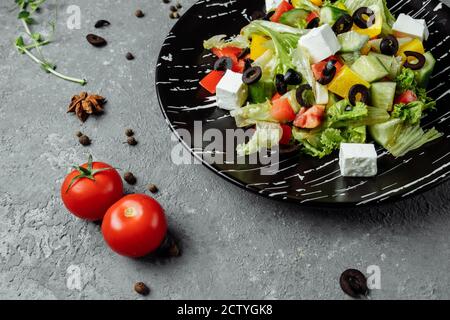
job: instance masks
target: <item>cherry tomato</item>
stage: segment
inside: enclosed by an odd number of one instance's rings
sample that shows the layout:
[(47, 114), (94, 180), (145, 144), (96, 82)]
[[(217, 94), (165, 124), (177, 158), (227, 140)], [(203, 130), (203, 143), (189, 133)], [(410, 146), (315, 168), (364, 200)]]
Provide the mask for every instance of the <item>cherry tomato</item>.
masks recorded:
[(215, 94), (217, 85), (220, 81), (225, 73), (226, 72), (214, 70), (208, 74), (199, 82), (202, 87), (212, 94)]
[(101, 220), (110, 206), (120, 199), (123, 195), (123, 185), (122, 180), (118, 172), (111, 165), (101, 162), (92, 162), (92, 157), (90, 156), (88, 162), (75, 168), (65, 179), (61, 187), (61, 197), (67, 209), (76, 216), (83, 219), (94, 221)]
[(281, 98), (283, 96), (277, 92), (272, 98), (272, 100), (271, 98), (272, 103)]
[(288, 99), (286, 98), (281, 98), (276, 100), (272, 103), (271, 114), (274, 119), (280, 122), (289, 122), (294, 120), (296, 116), (294, 111), (291, 106)]
[(283, 131), (282, 137), (280, 140), (280, 144), (282, 145), (286, 145), (290, 143), (292, 136), (292, 130), (291, 126), (284, 124), (282, 124), (281, 127)]
[(312, 65), (312, 69), (315, 79), (318, 80), (322, 78), (323, 76), (323, 72), (327, 64), (330, 60), (332, 60), (336, 61), (335, 64), (336, 69), (336, 73), (337, 75), (343, 66), (343, 65), (336, 56), (332, 56), (322, 61)]
[(315, 105), (308, 109), (303, 107), (298, 114), (294, 122), (295, 126), (300, 128), (311, 129), (317, 128), (322, 122), (323, 118), (325, 114), (325, 106), (321, 105)]
[(275, 12), (270, 19), (273, 22), (279, 22), (281, 16), (285, 13), (295, 8), (287, 1), (285, 0), (284, 1), (280, 3), (280, 4), (275, 11)]
[(167, 233), (167, 223), (163, 208), (157, 201), (147, 195), (139, 194), (132, 194), (124, 197), (111, 206), (108, 210), (102, 222), (102, 232), (105, 240), (111, 249), (121, 255), (135, 258), (144, 256), (158, 249), (162, 243)]
[(320, 18), (320, 16), (318, 12), (312, 11), (314, 12), (312, 12), (308, 15), (306, 19), (306, 23), (309, 24), (312, 20), (316, 18)]
[(395, 102), (393, 103), (398, 104), (402, 104), (400, 103), (407, 104), (418, 100), (417, 95), (411, 90), (407, 90), (403, 92), (403, 93), (396, 97)]

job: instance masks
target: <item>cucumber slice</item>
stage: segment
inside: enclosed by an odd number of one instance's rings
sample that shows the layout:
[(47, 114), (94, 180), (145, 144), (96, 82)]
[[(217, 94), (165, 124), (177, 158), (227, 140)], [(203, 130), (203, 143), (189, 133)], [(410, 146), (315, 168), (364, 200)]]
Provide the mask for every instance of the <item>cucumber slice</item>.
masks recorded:
[(325, 6), (321, 9), (320, 14), (320, 19), (321, 23), (326, 23), (330, 25), (332, 27), (335, 23), (342, 15), (347, 14), (347, 11), (342, 10), (333, 6)]
[(349, 65), (350, 66), (358, 59), (362, 56), (361, 52), (357, 51), (355, 52), (349, 53), (345, 53), (341, 54), (341, 57), (345, 64)]
[(417, 82), (419, 86), (425, 88), (428, 86), (430, 78), (433, 72), (434, 68), (436, 64), (436, 60), (431, 53), (432, 52), (426, 52), (424, 55), (426, 59), (425, 65), (419, 70), (415, 71), (415, 77)]
[(388, 71), (376, 56), (362, 56), (357, 60), (355, 61), (351, 67), (352, 70), (359, 75), (368, 82), (373, 82), (381, 79), (385, 77), (390, 73)]
[(373, 56), (378, 58), (383, 65), (389, 72), (389, 78), (393, 80), (396, 78), (400, 71), (401, 67), (401, 61), (397, 60), (395, 57), (373, 52), (369, 52), (368, 56)]
[(275, 87), (273, 82), (271, 81), (265, 81), (261, 80), (256, 83), (252, 84), (248, 86), (249, 94), (249, 101), (256, 104), (257, 103), (263, 103), (272, 98), (275, 92)]
[(309, 12), (305, 10), (301, 9), (294, 9), (289, 11), (288, 11), (282, 15), (279, 21), (280, 23), (293, 27), (305, 27), (306, 25), (306, 19), (309, 14)]
[(372, 106), (383, 109), (387, 111), (391, 111), (392, 109), (396, 91), (396, 82), (378, 82), (372, 84), (371, 88), (371, 92)]
[(341, 45), (341, 49), (340, 52), (344, 53), (348, 53), (358, 51), (368, 42), (369, 38), (369, 36), (361, 34), (357, 32), (353, 31), (351, 31), (344, 33), (340, 34), (337, 36), (338, 40)]
[(369, 126), (369, 132), (373, 139), (380, 145), (384, 147), (388, 146), (390, 144), (394, 143), (396, 139), (398, 131), (399, 131), (402, 124), (402, 119), (391, 119), (386, 122), (373, 125)]

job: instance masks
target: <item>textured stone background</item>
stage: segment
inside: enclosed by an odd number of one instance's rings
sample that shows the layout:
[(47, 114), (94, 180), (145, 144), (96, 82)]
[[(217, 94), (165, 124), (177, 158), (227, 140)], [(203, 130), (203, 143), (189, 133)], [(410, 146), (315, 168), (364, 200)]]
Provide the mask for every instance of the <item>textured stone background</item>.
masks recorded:
[[(49, 58), (57, 62), (58, 70), (89, 79), (86, 90), (100, 93), (108, 98), (107, 113), (99, 118), (91, 118), (83, 125), (73, 116), (65, 113), (69, 99), (83, 88), (43, 73), (26, 57), (18, 54), (11, 46), (21, 27), (11, 11), (13, 0), (0, 3), (1, 38), (0, 46), (0, 155), (2, 164), (0, 183), (0, 298), (13, 299), (90, 299), (111, 298), (138, 299), (132, 288), (135, 281), (145, 281), (153, 289), (150, 299), (203, 298), (309, 298), (345, 299), (337, 280), (344, 269), (352, 267), (365, 271), (370, 264), (380, 266), (382, 289), (372, 292), (373, 299), (450, 298), (450, 248), (449, 183), (410, 200), (368, 209), (327, 211), (274, 202), (244, 191), (221, 179), (202, 166), (174, 166), (170, 160), (171, 143), (169, 131), (159, 110), (154, 87), (154, 70), (160, 46), (174, 22), (168, 18), (169, 8), (159, 0), (137, 1), (85, 0), (61, 1), (56, 41), (44, 49)], [(127, 188), (129, 192), (145, 192), (145, 184), (152, 181), (162, 190), (156, 197), (166, 208), (172, 230), (181, 239), (184, 253), (181, 258), (163, 261), (127, 259), (116, 255), (105, 246), (98, 225), (81, 221), (66, 213), (59, 196), (59, 187), (70, 165), (84, 162), (89, 153), (122, 169), (134, 171), (140, 181), (137, 186)], [(70, 30), (66, 27), (67, 5), (78, 4), (82, 12), (81, 30)], [(83, 37), (92, 30), (107, 38), (109, 45), (101, 50), (87, 44)], [(124, 145), (124, 130), (127, 126), (135, 129), (140, 144), (134, 148)], [(94, 140), (88, 149), (78, 144), (73, 134), (80, 129)], [(81, 288), (67, 287), (67, 279), (78, 272), (81, 276)], [(112, 26), (96, 31), (92, 25), (101, 17), (111, 20)], [(142, 19), (134, 18), (134, 11), (140, 7), (147, 15)], [(127, 51), (133, 52), (137, 60), (129, 62), (123, 57)], [(38, 18), (45, 21), (50, 12), (47, 6)], [(183, 5), (188, 8), (195, 0), (182, 0)]]

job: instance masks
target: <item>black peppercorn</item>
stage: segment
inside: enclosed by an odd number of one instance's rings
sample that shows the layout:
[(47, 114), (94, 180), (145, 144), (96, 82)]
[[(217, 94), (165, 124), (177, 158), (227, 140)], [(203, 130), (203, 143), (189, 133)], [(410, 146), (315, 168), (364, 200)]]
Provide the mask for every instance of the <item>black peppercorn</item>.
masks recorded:
[(175, 6), (170, 6), (170, 10), (173, 12), (176, 12), (177, 11), (177, 7)]
[(134, 286), (134, 290), (139, 294), (145, 296), (149, 295), (150, 291), (149, 287), (145, 284), (142, 282), (137, 282)]
[(124, 180), (129, 184), (131, 185), (135, 185), (137, 183), (137, 179), (134, 175), (133, 173), (129, 172), (125, 172), (124, 176)]
[(132, 136), (127, 138), (127, 143), (132, 146), (134, 146), (138, 144), (137, 140)]
[(128, 52), (126, 55), (126, 59), (129, 60), (134, 60), (135, 57), (134, 56), (132, 53)]
[(89, 137), (85, 135), (81, 135), (79, 138), (79, 143), (84, 146), (89, 146), (91, 143), (91, 141)]
[(181, 9), (182, 7), (183, 6), (179, 3), (176, 4), (177, 9)]
[(82, 132), (78, 131), (77, 130), (76, 135), (78, 137), (80, 137), (84, 134)]
[(148, 186), (148, 190), (152, 193), (157, 193), (158, 191), (158, 190), (157, 186), (153, 184), (149, 184)]
[(143, 16), (145, 15), (142, 10), (138, 10), (135, 12), (135, 16), (139, 18), (145, 17)]
[(131, 129), (126, 129), (125, 134), (127, 137), (131, 137), (134, 136), (134, 131)]

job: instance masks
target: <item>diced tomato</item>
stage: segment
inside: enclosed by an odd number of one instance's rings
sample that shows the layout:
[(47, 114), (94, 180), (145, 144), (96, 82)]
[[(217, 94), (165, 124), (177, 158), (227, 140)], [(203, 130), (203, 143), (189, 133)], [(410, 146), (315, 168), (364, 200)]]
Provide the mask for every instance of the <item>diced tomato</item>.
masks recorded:
[(292, 135), (292, 130), (291, 126), (284, 124), (282, 124), (281, 127), (283, 132), (282, 136), (280, 140), (280, 144), (282, 145), (286, 145), (290, 143)]
[(225, 73), (226, 72), (213, 70), (208, 74), (200, 81), (200, 85), (212, 94), (215, 94), (217, 85), (220, 81)]
[(287, 122), (293, 121), (296, 117), (295, 113), (290, 104), (287, 98), (282, 98), (275, 100), (272, 104), (271, 114), (274, 119), (282, 123)]
[(242, 49), (235, 47), (225, 47), (221, 49), (215, 48), (212, 49), (213, 54), (217, 56), (218, 58), (225, 57), (229, 57), (234, 60), (237, 60), (237, 57), (241, 54), (242, 50)]
[(277, 92), (272, 98), (272, 100), (271, 98), (272, 103), (277, 100), (281, 98), (283, 96)]
[(320, 14), (314, 11), (312, 12), (307, 16), (306, 21), (308, 23), (310, 23), (313, 19), (321, 17), (318, 15)]
[(325, 114), (325, 106), (321, 105), (315, 105), (308, 109), (303, 107), (297, 115), (294, 124), (297, 127), (306, 129), (310, 129), (317, 128), (321, 124)]
[(284, 1), (280, 3), (280, 4), (275, 11), (275, 12), (270, 19), (273, 22), (279, 22), (281, 16), (285, 13), (295, 8), (287, 1), (285, 0)]
[(229, 57), (233, 62), (233, 64), (232, 71), (236, 72), (243, 73), (245, 68), (245, 62), (243, 59), (239, 60), (238, 57), (242, 52), (242, 49), (235, 47), (226, 47), (221, 49), (213, 48), (212, 51), (218, 58), (225, 57)]
[(336, 69), (336, 74), (339, 73), (339, 72), (343, 66), (343, 65), (336, 56), (332, 56), (322, 61), (312, 65), (312, 70), (314, 74), (315, 79), (318, 80), (323, 77), (323, 71), (330, 60), (332, 60), (336, 61), (335, 65)]
[(411, 102), (416, 101), (418, 100), (417, 95), (411, 90), (407, 90), (398, 96), (396, 98), (394, 102), (395, 104), (399, 104), (404, 103), (402, 104), (407, 104)]

